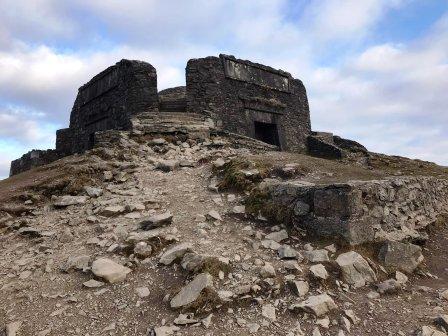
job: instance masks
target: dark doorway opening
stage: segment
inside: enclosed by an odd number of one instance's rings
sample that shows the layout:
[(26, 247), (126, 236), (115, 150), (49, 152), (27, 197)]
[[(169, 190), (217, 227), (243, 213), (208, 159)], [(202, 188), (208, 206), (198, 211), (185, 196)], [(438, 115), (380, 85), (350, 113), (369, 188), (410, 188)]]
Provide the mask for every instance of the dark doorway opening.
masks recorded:
[(280, 146), (278, 132), (277, 128), (277, 124), (259, 122), (255, 121), (254, 123), (255, 129), (255, 137), (256, 139), (276, 146)]

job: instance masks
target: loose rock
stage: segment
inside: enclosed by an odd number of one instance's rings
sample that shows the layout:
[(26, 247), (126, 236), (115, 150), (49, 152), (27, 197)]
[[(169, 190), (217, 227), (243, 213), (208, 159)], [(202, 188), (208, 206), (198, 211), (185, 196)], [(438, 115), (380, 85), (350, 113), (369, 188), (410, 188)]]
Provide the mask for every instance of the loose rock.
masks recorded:
[(53, 203), (54, 206), (59, 208), (74, 205), (79, 205), (84, 204), (87, 202), (88, 198), (87, 196), (76, 196), (64, 195), (66, 196), (62, 196), (56, 197)]
[(289, 308), (292, 310), (297, 310), (312, 313), (318, 317), (324, 315), (332, 310), (337, 309), (337, 306), (331, 297), (326, 294), (320, 294), (322, 295), (312, 296), (298, 304), (293, 305)]
[(161, 227), (166, 226), (172, 223), (173, 216), (169, 211), (158, 215), (151, 216), (140, 221), (140, 227), (144, 230), (149, 230)]
[(310, 267), (310, 271), (312, 276), (319, 279), (326, 280), (329, 276), (328, 272), (322, 264), (318, 264)]
[(304, 253), (304, 257), (309, 261), (313, 263), (330, 261), (329, 260), (328, 253), (328, 251), (323, 249), (321, 250), (305, 251)]
[(266, 236), (265, 238), (269, 240), (275, 241), (275, 242), (279, 243), (289, 237), (287, 231), (285, 230), (280, 230), (282, 231), (273, 232), (267, 235)]
[(420, 247), (416, 245), (397, 242), (392, 241), (388, 241), (384, 243), (379, 252), (378, 258), (383, 265), (389, 270), (393, 272), (398, 270), (409, 274), (413, 272), (417, 268), (424, 258)]
[(193, 247), (192, 244), (188, 243), (180, 243), (170, 248), (162, 254), (162, 255), (159, 261), (161, 264), (168, 265), (172, 264), (175, 261), (182, 258), (187, 252), (191, 252)]
[(123, 281), (126, 277), (132, 270), (119, 264), (109, 259), (105, 258), (101, 258), (94, 261), (92, 265), (92, 272), (97, 276), (105, 279), (110, 283), (115, 283)]
[(342, 276), (345, 282), (351, 285), (355, 288), (363, 287), (365, 285), (376, 281), (376, 276), (374, 272), (371, 268), (366, 260), (359, 254), (356, 252), (352, 251), (350, 252), (344, 253), (338, 256), (336, 262), (340, 267), (342, 272)]
[(193, 280), (184, 287), (181, 290), (170, 302), (171, 308), (178, 308), (190, 305), (197, 300), (200, 296), (203, 290), (207, 288), (211, 288), (213, 285), (213, 279), (211, 275), (207, 273), (202, 273), (198, 275)]

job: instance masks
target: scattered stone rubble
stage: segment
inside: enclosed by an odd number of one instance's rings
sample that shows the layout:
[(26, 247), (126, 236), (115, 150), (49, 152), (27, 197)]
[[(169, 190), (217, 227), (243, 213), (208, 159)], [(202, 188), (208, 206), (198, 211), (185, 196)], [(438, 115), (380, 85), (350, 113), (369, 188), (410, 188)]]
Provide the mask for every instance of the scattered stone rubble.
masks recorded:
[[(276, 182), (262, 177), (261, 167), (256, 174), (261, 176), (253, 180), (254, 169), (245, 169), (244, 178), (252, 180), (250, 190), (224, 190), (219, 186), (223, 177), (220, 173), (234, 157), (247, 155), (248, 150), (225, 145), (226, 138), (207, 141), (135, 138), (125, 132), (109, 147), (99, 148), (85, 154), (91, 167), (94, 161), (100, 169), (72, 194), (56, 188), (39, 201), (29, 202), (36, 197), (24, 196), (21, 205), (35, 208), (21, 212), (11, 211), (0, 220), (1, 261), (0, 296), (5, 317), (0, 314), (0, 334), (23, 336), (28, 335), (213, 335), (241, 334), (246, 335), (384, 335), (372, 326), (376, 311), (382, 311), (401, 298), (404, 305), (393, 309), (408, 309), (407, 300), (423, 300), (428, 312), (415, 318), (412, 324), (389, 326), (400, 335), (447, 335), (448, 284), (438, 289), (417, 287), (415, 277), (436, 280), (424, 267), (424, 249), (403, 239), (381, 239), (363, 246), (342, 244), (337, 240), (317, 240), (301, 226), (287, 226), (285, 222), (275, 223), (261, 213), (250, 213), (251, 205), (247, 201), (259, 182), (275, 200), (290, 200), (297, 218), (310, 216), (339, 214), (359, 190), (354, 187), (324, 187), (306, 182)], [(400, 195), (391, 196), (390, 182), (374, 182), (363, 184), (360, 190), (372, 192), (362, 195), (370, 219), (377, 212), (382, 220), (376, 229), (385, 231), (392, 218), (383, 212), (406, 191), (412, 194), (413, 206), (407, 203), (410, 229), (414, 230), (444, 209), (436, 191), (435, 180), (411, 178), (412, 186), (392, 187)], [(432, 200), (421, 200), (422, 190), (431, 190)], [(180, 162), (162, 170), (159, 162)], [(375, 207), (378, 200), (384, 201), (382, 211)], [(398, 211), (403, 211), (405, 203), (397, 203)], [(402, 214), (395, 219), (407, 225)], [(342, 217), (335, 217), (333, 223), (341, 223)], [(317, 226), (322, 219), (314, 216)], [(406, 315), (418, 314), (409, 310)]]

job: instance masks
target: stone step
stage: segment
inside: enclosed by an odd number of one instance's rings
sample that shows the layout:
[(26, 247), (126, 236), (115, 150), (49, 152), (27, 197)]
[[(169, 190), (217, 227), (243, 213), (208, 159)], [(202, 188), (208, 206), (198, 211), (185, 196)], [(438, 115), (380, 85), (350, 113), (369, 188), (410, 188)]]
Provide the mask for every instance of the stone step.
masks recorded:
[(214, 129), (213, 123), (204, 115), (181, 112), (175, 111), (177, 112), (150, 112), (139, 114), (132, 119), (132, 128), (137, 131), (147, 134), (166, 134), (181, 133), (188, 134), (193, 137), (208, 138), (210, 135), (210, 131)]
[(171, 112), (186, 111), (187, 105), (186, 100), (184, 97), (183, 99), (167, 100), (161, 100), (159, 104), (159, 110), (163, 113), (167, 112)]
[(226, 131), (221, 131), (217, 133), (223, 135), (232, 141), (233, 146), (245, 148), (249, 148), (258, 150), (271, 151), (277, 151), (281, 149), (278, 146), (272, 145), (256, 139), (242, 135)]

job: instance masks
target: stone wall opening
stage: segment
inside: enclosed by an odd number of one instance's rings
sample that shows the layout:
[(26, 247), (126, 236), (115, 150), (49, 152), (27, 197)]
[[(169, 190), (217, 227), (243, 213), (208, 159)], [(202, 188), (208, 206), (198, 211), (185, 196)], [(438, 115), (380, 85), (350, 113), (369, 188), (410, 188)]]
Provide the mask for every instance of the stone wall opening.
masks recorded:
[(255, 121), (254, 124), (254, 130), (255, 138), (266, 143), (271, 144), (276, 146), (280, 146), (279, 137), (277, 126), (277, 124), (273, 123), (267, 123)]

